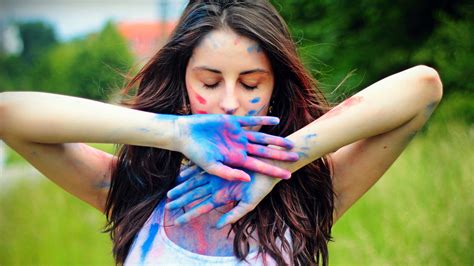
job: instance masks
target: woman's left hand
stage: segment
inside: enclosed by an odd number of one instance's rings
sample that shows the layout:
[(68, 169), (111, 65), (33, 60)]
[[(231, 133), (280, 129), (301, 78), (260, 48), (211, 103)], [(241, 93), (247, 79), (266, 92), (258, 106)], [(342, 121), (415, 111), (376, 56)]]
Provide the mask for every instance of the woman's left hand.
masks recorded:
[(216, 225), (219, 229), (228, 224), (231, 224), (237, 221), (246, 214), (254, 209), (257, 205), (273, 188), (279, 180), (274, 178), (255, 173), (249, 173), (251, 180), (250, 182), (234, 181), (229, 181), (207, 173), (197, 166), (193, 166), (181, 172), (177, 179), (180, 184), (166, 194), (171, 201), (166, 204), (166, 208), (171, 210), (184, 207), (197, 200), (205, 198), (202, 202), (194, 206), (185, 213), (176, 219), (174, 223), (182, 224), (209, 212), (214, 209), (225, 205), (233, 201), (239, 202), (235, 207), (228, 212), (222, 215)]

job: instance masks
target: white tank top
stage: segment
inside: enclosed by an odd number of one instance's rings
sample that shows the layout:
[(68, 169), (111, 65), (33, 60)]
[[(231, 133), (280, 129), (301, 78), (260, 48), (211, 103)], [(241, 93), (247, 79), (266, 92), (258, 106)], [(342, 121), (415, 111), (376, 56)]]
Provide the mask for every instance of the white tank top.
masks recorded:
[[(167, 199), (163, 199), (157, 206), (135, 238), (123, 266), (138, 265), (217, 265), (221, 266), (228, 265), (264, 265), (263, 259), (263, 255), (258, 253), (257, 251), (249, 253), (245, 261), (240, 261), (234, 256), (209, 256), (191, 252), (177, 245), (168, 238), (163, 227), (164, 211), (164, 206)], [(266, 265), (276, 265), (275, 259), (266, 254)], [(292, 241), (288, 230), (284, 236), (291, 242)], [(288, 263), (288, 256), (284, 258)]]

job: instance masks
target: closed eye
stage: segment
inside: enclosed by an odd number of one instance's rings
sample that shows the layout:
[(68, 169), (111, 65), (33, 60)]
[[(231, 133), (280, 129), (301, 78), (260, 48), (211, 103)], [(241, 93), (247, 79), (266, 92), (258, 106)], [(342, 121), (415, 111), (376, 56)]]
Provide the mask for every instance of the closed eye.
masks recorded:
[(246, 84), (241, 82), (242, 86), (246, 89), (249, 90), (253, 90), (257, 89), (257, 86), (252, 86), (246, 85)]
[(217, 87), (219, 84), (219, 82), (218, 82), (214, 84), (208, 84), (204, 83), (203, 86), (208, 89), (213, 89), (217, 88)]

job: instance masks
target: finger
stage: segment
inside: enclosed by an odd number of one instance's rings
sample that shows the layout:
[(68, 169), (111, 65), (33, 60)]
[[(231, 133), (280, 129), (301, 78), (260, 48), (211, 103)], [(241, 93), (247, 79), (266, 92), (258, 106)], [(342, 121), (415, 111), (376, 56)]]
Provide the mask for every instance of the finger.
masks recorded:
[(167, 197), (170, 199), (175, 199), (197, 187), (202, 186), (208, 183), (208, 179), (205, 175), (202, 175), (195, 177), (186, 181), (186, 182), (180, 184), (167, 192)]
[(258, 156), (265, 158), (278, 160), (283, 161), (296, 161), (300, 158), (298, 154), (294, 152), (290, 152), (271, 148), (259, 145), (253, 144), (248, 144), (247, 147), (247, 152), (250, 154)]
[(294, 143), (290, 140), (286, 139), (285, 138), (264, 133), (252, 131), (246, 131), (246, 133), (245, 134), (248, 140), (254, 143), (261, 144), (275, 145), (281, 147), (288, 149), (292, 149), (294, 147)]
[(212, 197), (209, 197), (209, 198), (196, 205), (193, 207), (187, 212), (179, 217), (175, 220), (175, 224), (180, 225), (187, 223), (193, 219), (198, 217), (204, 214), (208, 213), (212, 210), (225, 204), (218, 204), (214, 203)]
[(181, 183), (187, 180), (193, 176), (202, 172), (202, 169), (196, 165), (187, 168), (183, 171), (181, 171), (176, 180), (179, 183)]
[(209, 195), (212, 193), (212, 187), (208, 185), (209, 186), (204, 186), (198, 187), (175, 200), (172, 201), (166, 204), (166, 208), (171, 210), (183, 207), (199, 199)]
[(195, 164), (190, 161), (191, 162), (185, 163), (184, 164), (182, 163), (180, 167), (180, 172), (181, 172), (195, 165)]
[(232, 168), (225, 165), (221, 163), (216, 163), (212, 165), (207, 169), (205, 169), (208, 173), (222, 178), (231, 181), (242, 181), (246, 182), (250, 181), (250, 176), (246, 173), (244, 171)]
[(234, 208), (225, 214), (221, 216), (221, 217), (216, 224), (216, 229), (220, 229), (229, 224), (232, 224), (236, 222), (241, 218), (254, 209), (251, 205), (240, 202)]
[(235, 118), (239, 123), (242, 126), (248, 126), (267, 125), (275, 125), (279, 124), (280, 120), (276, 117), (264, 116), (235, 116)]
[(260, 173), (268, 176), (275, 177), (283, 179), (289, 179), (291, 176), (291, 172), (287, 170), (274, 166), (270, 164), (249, 156), (244, 162), (244, 163), (240, 166), (246, 169)]

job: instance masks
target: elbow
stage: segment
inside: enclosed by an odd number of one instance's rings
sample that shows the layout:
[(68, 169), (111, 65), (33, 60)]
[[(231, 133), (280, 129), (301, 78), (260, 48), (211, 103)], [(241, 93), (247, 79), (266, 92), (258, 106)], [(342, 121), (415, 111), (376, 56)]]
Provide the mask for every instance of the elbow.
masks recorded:
[(5, 92), (1, 92), (0, 95), (0, 140), (3, 140), (4, 138), (5, 131), (6, 117), (6, 107)]
[(428, 66), (423, 65), (419, 65), (415, 67), (416, 71), (417, 81), (421, 84), (422, 92), (429, 102), (434, 102), (438, 103), (441, 101), (443, 94), (443, 85), (439, 73), (435, 69)]
[(11, 114), (10, 115), (12, 108), (8, 106), (12, 105), (11, 104), (11, 101), (9, 96), (12, 95), (12, 92), (0, 92), (0, 140), (4, 140), (6, 136), (9, 129), (9, 122)]

